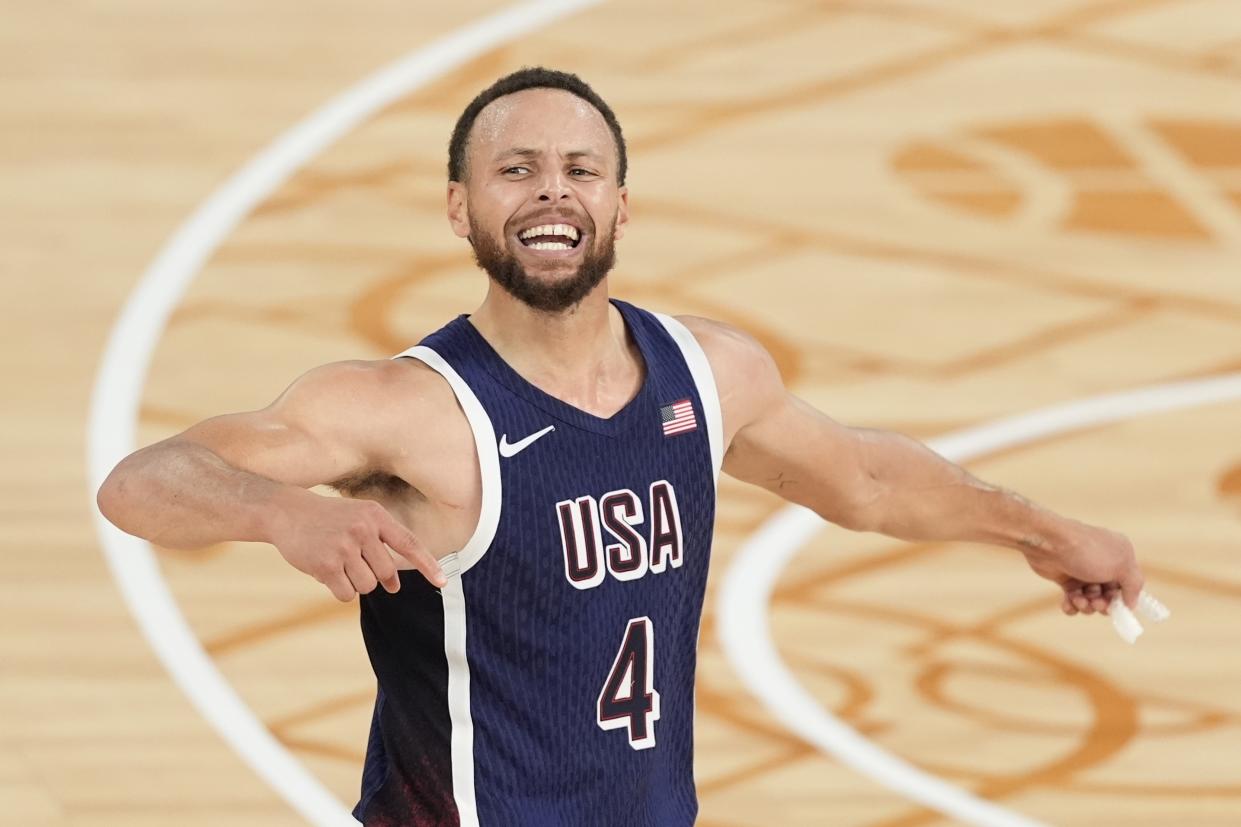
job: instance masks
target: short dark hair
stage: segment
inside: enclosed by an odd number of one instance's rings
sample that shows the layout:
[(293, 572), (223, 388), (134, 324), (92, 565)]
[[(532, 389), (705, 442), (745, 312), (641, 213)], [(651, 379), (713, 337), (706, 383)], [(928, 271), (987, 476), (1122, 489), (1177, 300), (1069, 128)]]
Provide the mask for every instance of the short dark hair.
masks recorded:
[(525, 67), (499, 79), (473, 99), (457, 120), (449, 143), (448, 177), (450, 181), (460, 182), (464, 176), (466, 147), (470, 131), (478, 115), (488, 104), (501, 97), (531, 88), (551, 88), (566, 91), (589, 103), (602, 115), (614, 138), (618, 155), (617, 181), (619, 186), (624, 186), (627, 169), (626, 147), (620, 124), (612, 110), (592, 88), (575, 74), (539, 67)]

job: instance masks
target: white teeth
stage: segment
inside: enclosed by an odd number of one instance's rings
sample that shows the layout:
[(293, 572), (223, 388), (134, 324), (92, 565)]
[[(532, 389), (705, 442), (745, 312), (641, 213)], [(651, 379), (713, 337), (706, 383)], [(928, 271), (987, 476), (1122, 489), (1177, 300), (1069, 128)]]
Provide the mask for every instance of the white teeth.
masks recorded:
[(540, 250), (562, 250), (571, 249), (571, 245), (569, 245), (557, 242), (543, 242), (530, 245), (526, 245), (531, 249)]
[(523, 239), (535, 236), (544, 235), (559, 235), (567, 237), (575, 241), (579, 239), (579, 233), (577, 229), (571, 225), (561, 224), (554, 225), (542, 225), (528, 229), (520, 234), (519, 238)]

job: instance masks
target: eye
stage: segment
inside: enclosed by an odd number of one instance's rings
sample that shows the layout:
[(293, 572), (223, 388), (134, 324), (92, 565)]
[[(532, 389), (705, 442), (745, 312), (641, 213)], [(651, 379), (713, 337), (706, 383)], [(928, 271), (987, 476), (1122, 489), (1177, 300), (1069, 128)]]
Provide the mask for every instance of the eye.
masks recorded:
[(586, 168), (575, 167), (570, 170), (570, 175), (575, 175), (578, 177), (582, 177), (582, 175), (577, 175), (579, 173), (586, 175), (592, 175), (596, 174), (591, 170), (585, 169)]
[(503, 174), (516, 173), (520, 174), (521, 173), (529, 172), (529, 168), (522, 166), (511, 166), (502, 170)]

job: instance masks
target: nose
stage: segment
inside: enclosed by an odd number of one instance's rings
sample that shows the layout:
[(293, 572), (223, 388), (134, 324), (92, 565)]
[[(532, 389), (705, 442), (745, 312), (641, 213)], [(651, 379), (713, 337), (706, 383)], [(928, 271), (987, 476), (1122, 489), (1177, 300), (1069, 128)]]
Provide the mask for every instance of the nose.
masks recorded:
[(570, 190), (569, 181), (560, 169), (551, 169), (544, 174), (537, 190), (537, 199), (541, 202), (556, 202), (570, 197)]

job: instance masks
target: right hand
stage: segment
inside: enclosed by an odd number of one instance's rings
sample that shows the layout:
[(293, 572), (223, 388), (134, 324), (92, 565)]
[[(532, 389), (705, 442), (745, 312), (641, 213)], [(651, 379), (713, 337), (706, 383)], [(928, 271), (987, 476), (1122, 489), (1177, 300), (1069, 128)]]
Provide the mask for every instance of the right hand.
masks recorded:
[(399, 576), (389, 549), (405, 558), (437, 589), (447, 582), (437, 561), (412, 533), (377, 501), (329, 497), (311, 494), (315, 499), (286, 512), (271, 540), (289, 564), (324, 584), (339, 601), (348, 602), (357, 595), (370, 593), (380, 584), (390, 593), (398, 592), (400, 585)]
[(1037, 574), (1054, 582), (1063, 589), (1061, 609), (1067, 615), (1100, 613), (1108, 615), (1111, 600), (1119, 594), (1129, 608), (1135, 609), (1144, 584), (1144, 578), (1137, 561), (1132, 543), (1125, 535), (1070, 519), (1060, 519), (1056, 539), (1023, 548), (1028, 564)]

